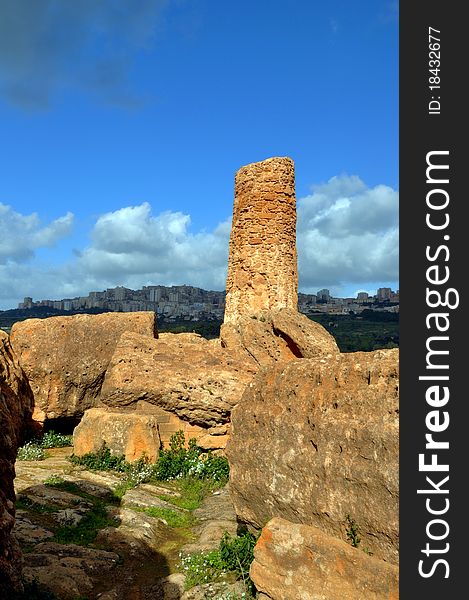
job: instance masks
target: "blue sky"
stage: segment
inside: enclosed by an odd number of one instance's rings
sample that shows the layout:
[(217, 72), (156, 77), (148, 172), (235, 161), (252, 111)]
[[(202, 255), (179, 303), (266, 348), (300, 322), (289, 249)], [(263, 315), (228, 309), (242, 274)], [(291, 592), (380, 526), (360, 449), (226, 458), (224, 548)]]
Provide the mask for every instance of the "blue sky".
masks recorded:
[(11, 308), (28, 295), (35, 299), (71, 297), (119, 285), (136, 288), (151, 284), (190, 284), (212, 289), (224, 289), (235, 170), (245, 164), (277, 155), (293, 157), (296, 168), (300, 290), (312, 293), (325, 286), (339, 296), (387, 285), (398, 288), (398, 19), (396, 2), (373, 0), (289, 0), (221, 2), (217, 0), (82, 0), (77, 4), (60, 0), (2, 0), (0, 10), (0, 309)]

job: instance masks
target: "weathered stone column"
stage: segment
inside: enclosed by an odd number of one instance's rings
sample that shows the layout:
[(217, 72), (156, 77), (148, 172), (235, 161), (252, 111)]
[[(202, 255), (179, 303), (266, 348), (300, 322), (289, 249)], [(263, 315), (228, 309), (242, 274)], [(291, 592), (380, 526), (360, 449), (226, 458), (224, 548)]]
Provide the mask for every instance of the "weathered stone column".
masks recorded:
[(297, 288), (298, 284), (296, 240), (296, 205), (293, 161), (287, 157), (275, 157), (242, 167), (237, 173), (235, 179), (235, 193), (232, 228), (230, 237), (226, 303), (224, 323), (234, 323), (240, 315), (255, 315), (264, 310), (273, 310), (283, 308), (297, 309)]

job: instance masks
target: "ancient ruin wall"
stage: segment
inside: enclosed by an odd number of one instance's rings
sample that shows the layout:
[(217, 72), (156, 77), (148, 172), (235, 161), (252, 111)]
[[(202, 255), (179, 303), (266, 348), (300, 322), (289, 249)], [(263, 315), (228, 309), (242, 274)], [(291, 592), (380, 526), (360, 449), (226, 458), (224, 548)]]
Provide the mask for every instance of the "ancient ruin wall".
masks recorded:
[(242, 167), (237, 173), (235, 179), (235, 194), (232, 229), (230, 237), (226, 303), (224, 322), (235, 322), (240, 315), (254, 315), (266, 310), (285, 308), (297, 309), (297, 288), (298, 282), (296, 240), (296, 205), (293, 161), (287, 157), (276, 157)]

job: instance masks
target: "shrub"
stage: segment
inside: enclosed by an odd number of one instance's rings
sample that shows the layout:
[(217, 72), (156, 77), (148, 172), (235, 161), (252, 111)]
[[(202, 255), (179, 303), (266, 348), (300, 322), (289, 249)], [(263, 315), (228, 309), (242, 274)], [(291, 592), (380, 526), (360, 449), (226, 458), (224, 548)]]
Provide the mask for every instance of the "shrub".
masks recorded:
[(42, 439), (39, 440), (39, 445), (43, 448), (60, 448), (65, 447), (72, 446), (72, 436), (63, 434), (57, 433), (51, 430), (43, 435)]
[(348, 540), (353, 547), (358, 548), (362, 537), (359, 536), (359, 528), (357, 524), (351, 517), (348, 513), (345, 518), (346, 518), (346, 535)]
[(17, 459), (21, 461), (40, 461), (46, 459), (46, 454), (43, 448), (33, 441), (28, 441), (23, 446), (18, 449)]
[(207, 452), (206, 458), (203, 462), (203, 477), (223, 484), (227, 482), (229, 478), (229, 465), (228, 461), (225, 457), (213, 455), (211, 452)]
[(188, 449), (185, 448), (185, 433), (181, 430), (171, 436), (170, 441), (170, 448), (166, 450), (162, 450), (156, 465), (155, 474), (157, 479), (162, 480), (169, 480), (189, 477), (203, 479), (209, 479), (220, 484), (226, 483), (229, 476), (229, 465), (226, 458), (214, 455), (210, 452), (204, 453), (202, 449), (198, 447), (194, 438), (189, 440)]
[(147, 459), (144, 456), (133, 463), (125, 463), (126, 480), (134, 486), (148, 482), (156, 477), (156, 465), (149, 463)]
[(248, 531), (239, 536), (231, 537), (226, 531), (219, 545), (220, 557), (223, 565), (226, 570), (235, 572), (241, 578), (245, 581), (249, 576), (250, 565), (254, 559), (253, 551), (256, 544), (257, 538)]
[(128, 463), (126, 463), (124, 456), (116, 456), (112, 455), (110, 450), (104, 443), (97, 453), (88, 453), (80, 457), (74, 455), (70, 457), (70, 460), (73, 464), (83, 466), (92, 471), (110, 471), (125, 472), (128, 467)]
[(233, 573), (237, 579), (242, 579), (246, 590), (245, 598), (251, 597), (255, 590), (254, 586), (249, 577), (249, 569), (254, 557), (253, 552), (257, 538), (248, 531), (239, 536), (232, 537), (225, 531), (218, 549), (209, 552), (192, 554), (187, 556), (180, 554), (180, 567), (186, 576), (186, 589), (205, 583), (216, 581), (228, 573)]
[(185, 588), (189, 589), (195, 586), (215, 581), (225, 574), (220, 558), (219, 550), (214, 550), (209, 552), (191, 554), (186, 556), (180, 555), (180, 567), (184, 573), (185, 577)]

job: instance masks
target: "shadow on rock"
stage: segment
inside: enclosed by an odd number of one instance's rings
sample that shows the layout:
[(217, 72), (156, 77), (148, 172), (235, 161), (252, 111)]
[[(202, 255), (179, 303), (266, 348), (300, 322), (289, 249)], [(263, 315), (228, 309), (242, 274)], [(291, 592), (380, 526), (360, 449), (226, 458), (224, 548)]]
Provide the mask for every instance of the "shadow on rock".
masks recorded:
[(113, 495), (111, 487), (81, 478), (66, 475), (64, 479), (57, 478), (50, 484), (35, 484), (22, 489), (18, 494), (16, 523), (14, 532), (22, 547), (24, 560), (23, 577), (26, 584), (25, 593), (17, 599), (52, 598), (46, 595), (32, 596), (32, 592), (43, 590), (54, 594), (56, 600), (74, 600), (78, 597), (105, 600), (179, 600), (184, 592), (184, 575), (171, 573), (171, 550), (177, 547), (177, 534), (164, 521), (128, 507), (121, 506), (120, 500)]

